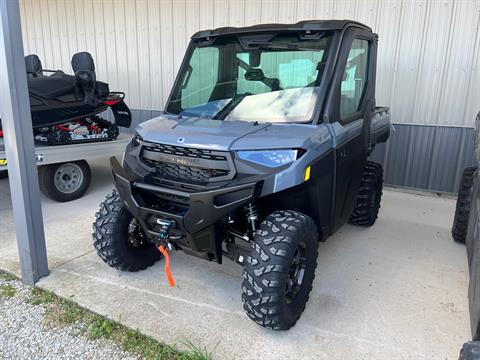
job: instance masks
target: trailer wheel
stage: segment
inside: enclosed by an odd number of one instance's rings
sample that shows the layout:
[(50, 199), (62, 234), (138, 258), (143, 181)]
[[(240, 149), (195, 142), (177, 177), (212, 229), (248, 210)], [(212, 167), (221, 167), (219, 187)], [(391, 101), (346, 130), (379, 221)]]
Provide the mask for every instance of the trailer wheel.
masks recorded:
[(360, 187), (357, 196), (356, 205), (350, 217), (349, 222), (355, 225), (364, 226), (368, 227), (373, 225), (377, 219), (381, 201), (383, 186), (383, 169), (380, 164), (368, 161), (365, 165), (364, 172), (362, 176)]
[(284, 210), (274, 212), (263, 221), (255, 235), (251, 251), (244, 269), (242, 287), (242, 299), (247, 315), (259, 325), (276, 330), (287, 330), (294, 325), (304, 310), (310, 294), (317, 264), (318, 246), (318, 234), (314, 221), (306, 215), (293, 211)]
[(476, 167), (467, 167), (463, 171), (458, 194), (456, 205), (456, 207), (452, 229), (452, 236), (454, 240), (461, 243), (465, 243), (466, 236), (468, 224), (468, 220), (470, 211), (473, 182), (474, 174), (477, 169)]
[(101, 259), (110, 266), (119, 270), (133, 272), (142, 270), (152, 265), (161, 258), (161, 254), (152, 243), (148, 242), (144, 233), (137, 222), (128, 210), (121, 200), (117, 192), (115, 191), (107, 195), (104, 201), (100, 204), (100, 208), (96, 215), (96, 219), (93, 225), (93, 235), (94, 246)]
[(0, 179), (3, 179), (8, 178), (8, 170), (0, 170)]
[(39, 169), (39, 183), (41, 191), (48, 197), (59, 202), (68, 202), (82, 197), (89, 187), (91, 175), (90, 168), (87, 162), (83, 160), (80, 161), (59, 163), (41, 166)]

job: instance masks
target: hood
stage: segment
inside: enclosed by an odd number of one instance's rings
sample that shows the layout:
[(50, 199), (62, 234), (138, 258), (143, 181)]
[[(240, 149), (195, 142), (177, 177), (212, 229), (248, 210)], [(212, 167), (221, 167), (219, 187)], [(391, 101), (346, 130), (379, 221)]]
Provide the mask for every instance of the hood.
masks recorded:
[(239, 121), (231, 121), (215, 120), (198, 117), (181, 117), (173, 115), (161, 115), (137, 126), (136, 131), (145, 141), (150, 142), (165, 144), (214, 150), (230, 150), (235, 142), (246, 136), (257, 132), (270, 126), (270, 124), (260, 124), (251, 122)]

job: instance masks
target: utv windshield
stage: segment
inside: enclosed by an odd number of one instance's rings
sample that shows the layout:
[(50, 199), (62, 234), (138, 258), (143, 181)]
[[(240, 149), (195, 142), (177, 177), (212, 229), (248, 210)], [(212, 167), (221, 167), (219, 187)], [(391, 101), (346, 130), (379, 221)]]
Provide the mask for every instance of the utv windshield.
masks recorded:
[(317, 97), (317, 90), (321, 81), (325, 67), (331, 35), (327, 33), (314, 39), (302, 40), (297, 34), (283, 35), (267, 35), (267, 40), (260, 40), (256, 37), (221, 37), (206, 45), (194, 43), (180, 72), (180, 76), (166, 110), (171, 113), (188, 116), (198, 116), (228, 121), (237, 120), (280, 123), (305, 122), (311, 121)]

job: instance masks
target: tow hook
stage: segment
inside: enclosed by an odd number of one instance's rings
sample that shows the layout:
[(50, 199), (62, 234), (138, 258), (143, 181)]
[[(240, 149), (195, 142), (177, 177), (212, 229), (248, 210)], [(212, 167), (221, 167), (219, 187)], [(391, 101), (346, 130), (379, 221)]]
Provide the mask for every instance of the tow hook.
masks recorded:
[(170, 268), (170, 257), (168, 251), (173, 249), (172, 245), (169, 239), (170, 230), (177, 225), (174, 220), (164, 219), (157, 219), (156, 223), (157, 222), (161, 227), (159, 234), (159, 244), (158, 248), (159, 250), (165, 258), (165, 272), (167, 276), (170, 286), (173, 287), (175, 286), (175, 282)]
[(172, 250), (172, 245), (170, 241), (169, 240), (170, 230), (176, 226), (176, 224), (175, 220), (163, 219), (157, 219), (157, 225), (158, 223), (161, 227), (159, 234), (160, 244), (165, 246), (170, 250)]

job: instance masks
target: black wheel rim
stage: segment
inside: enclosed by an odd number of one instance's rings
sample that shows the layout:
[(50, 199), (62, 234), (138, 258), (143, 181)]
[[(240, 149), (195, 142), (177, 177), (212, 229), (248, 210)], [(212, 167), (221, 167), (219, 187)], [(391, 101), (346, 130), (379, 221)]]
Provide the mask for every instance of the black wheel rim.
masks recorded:
[(286, 285), (286, 300), (287, 304), (291, 303), (295, 300), (301, 289), (304, 279), (307, 265), (306, 248), (305, 244), (302, 242), (297, 245), (289, 270)]
[(149, 247), (151, 245), (148, 241), (145, 235), (138, 222), (135, 218), (132, 218), (129, 223), (128, 228), (128, 232), (127, 243), (130, 248), (134, 250), (142, 250)]

